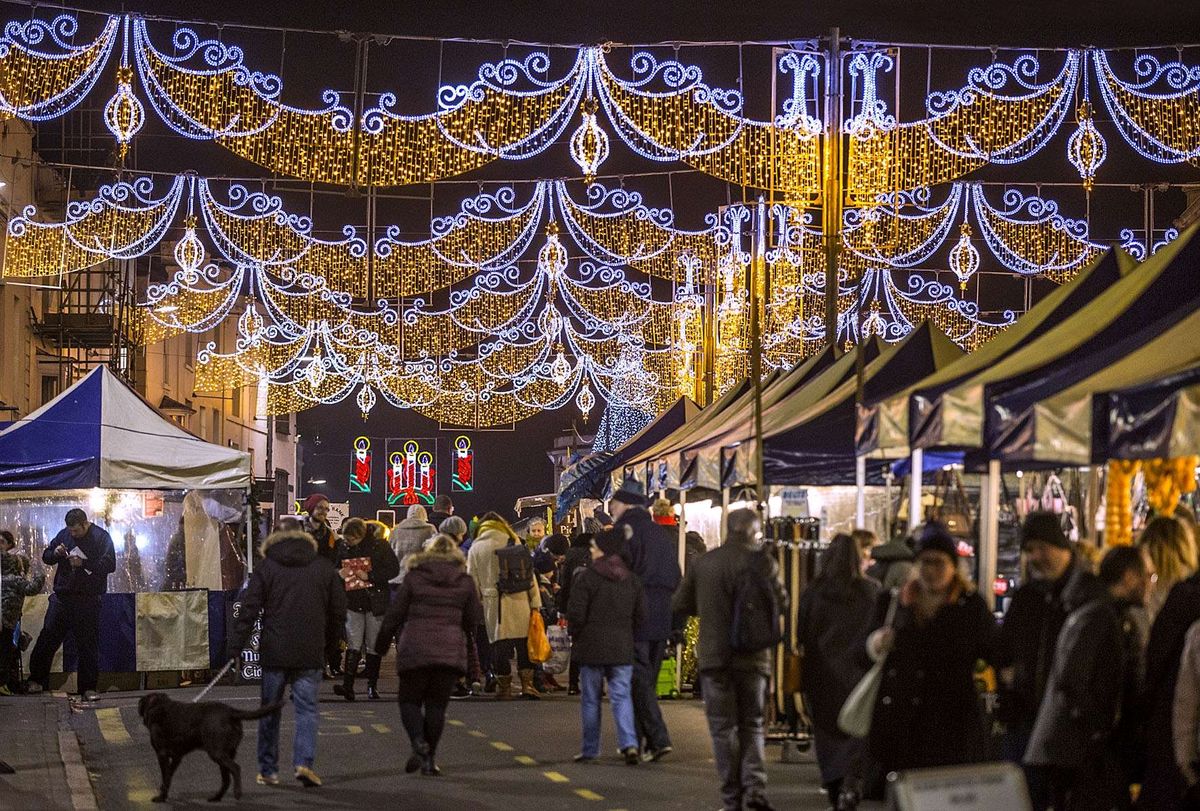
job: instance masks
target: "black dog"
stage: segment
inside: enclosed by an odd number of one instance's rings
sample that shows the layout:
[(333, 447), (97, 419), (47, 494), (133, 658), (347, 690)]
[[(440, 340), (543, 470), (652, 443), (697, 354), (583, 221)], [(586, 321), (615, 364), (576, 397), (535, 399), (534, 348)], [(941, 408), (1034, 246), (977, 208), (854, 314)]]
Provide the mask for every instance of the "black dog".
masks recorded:
[(283, 706), (282, 702), (249, 711), (242, 711), (218, 702), (183, 703), (172, 700), (165, 693), (157, 692), (146, 695), (139, 700), (138, 711), (147, 729), (161, 769), (162, 783), (159, 794), (153, 798), (153, 802), (165, 802), (173, 775), (185, 755), (196, 749), (203, 749), (220, 768), (222, 782), (219, 791), (208, 801), (219, 802), (228, 788), (232, 776), (235, 798), (242, 798), (240, 765), (236, 762), (236, 753), (243, 734), (242, 722), (261, 718), (277, 711)]

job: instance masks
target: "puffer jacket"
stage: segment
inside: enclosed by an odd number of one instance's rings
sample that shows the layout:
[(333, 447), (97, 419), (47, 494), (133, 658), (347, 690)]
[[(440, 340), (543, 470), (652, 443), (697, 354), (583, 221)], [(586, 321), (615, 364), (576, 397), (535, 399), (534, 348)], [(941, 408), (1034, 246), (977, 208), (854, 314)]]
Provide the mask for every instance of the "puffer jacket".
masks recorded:
[(423, 520), (415, 518), (407, 518), (394, 526), (389, 536), (389, 541), (400, 566), (399, 573), (389, 581), (394, 584), (399, 584), (404, 580), (407, 570), (405, 566), (405, 560), (409, 555), (422, 551), (425, 541), (437, 534), (434, 526)]
[(569, 633), (572, 638), (571, 658), (582, 665), (624, 665), (633, 663), (635, 629), (639, 626), (645, 609), (641, 583), (618, 555), (608, 555), (592, 562), (591, 566), (579, 572), (573, 585), (567, 611)]
[(293, 670), (322, 669), (325, 663), (325, 652), (333, 647), (340, 638), (346, 615), (346, 594), (342, 578), (329, 560), (318, 555), (317, 545), (310, 534), (300, 531), (284, 531), (271, 534), (262, 544), (264, 559), (254, 570), (240, 598), (241, 605), (230, 643), (231, 656), (241, 650), (253, 631), (255, 622), (261, 613), (260, 660), (263, 667)]
[(467, 637), (483, 620), (483, 610), (474, 583), (465, 570), (465, 559), (457, 550), (452, 553), (424, 551), (413, 554), (405, 561), (408, 571), (386, 615), (376, 642), (377, 652), (383, 655), (397, 633), (397, 668), (398, 672), (433, 667), (447, 668), (461, 674), (467, 671)]
[(399, 574), (400, 566), (395, 554), (388, 543), (380, 538), (369, 537), (353, 547), (343, 541), (339, 545), (339, 552), (337, 564), (340, 569), (346, 560), (367, 557), (371, 562), (371, 570), (368, 575), (370, 587), (365, 589), (347, 590), (348, 610), (363, 613), (369, 612), (376, 616), (383, 616), (387, 610), (390, 601), (389, 582)]
[(2, 618), (2, 626), (6, 629), (14, 629), (22, 615), (24, 597), (41, 593), (45, 580), (44, 573), (30, 574), (28, 561), (20, 556), (12, 553), (0, 554), (0, 568), (3, 609)]

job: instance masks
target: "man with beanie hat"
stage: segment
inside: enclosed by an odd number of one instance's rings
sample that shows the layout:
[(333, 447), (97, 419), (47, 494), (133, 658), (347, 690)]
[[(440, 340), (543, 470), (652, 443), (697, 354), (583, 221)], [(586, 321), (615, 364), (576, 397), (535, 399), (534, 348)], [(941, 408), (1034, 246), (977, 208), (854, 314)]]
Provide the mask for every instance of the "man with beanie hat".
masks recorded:
[[(1056, 641), (1070, 611), (1102, 594), (1103, 587), (1063, 532), (1060, 515), (1036, 510), (1028, 515), (1021, 531), (1021, 547), (1025, 556), (1030, 579), (1015, 590), (1000, 630), (997, 665), (1000, 677), (999, 716), (1005, 722), (1004, 757), (1014, 762), (1022, 762), (1054, 664)], [(1042, 811), (1049, 807), (1051, 798), (1042, 773), (1035, 770), (1025, 770), (1034, 811)]]
[(647, 498), (630, 483), (625, 483), (613, 496), (609, 505), (617, 529), (629, 527), (630, 539), (624, 558), (641, 582), (644, 591), (646, 607), (645, 616), (636, 633), (633, 679), (633, 697), (639, 740), (644, 741), (646, 760), (657, 761), (672, 751), (671, 739), (658, 705), (657, 680), (672, 629), (671, 599), (682, 578), (678, 558), (677, 537), (664, 527), (656, 523), (647, 509)]
[(573, 640), (571, 657), (580, 663), (582, 734), (582, 749), (575, 759), (579, 763), (595, 760), (600, 754), (601, 682), (607, 680), (619, 747), (627, 765), (637, 765), (640, 761), (633, 705), (630, 694), (634, 652), (634, 631), (641, 624), (644, 607), (641, 584), (621, 557), (631, 532), (627, 527), (616, 527), (596, 535), (591, 547), (592, 564), (577, 575), (567, 608), (568, 628)]

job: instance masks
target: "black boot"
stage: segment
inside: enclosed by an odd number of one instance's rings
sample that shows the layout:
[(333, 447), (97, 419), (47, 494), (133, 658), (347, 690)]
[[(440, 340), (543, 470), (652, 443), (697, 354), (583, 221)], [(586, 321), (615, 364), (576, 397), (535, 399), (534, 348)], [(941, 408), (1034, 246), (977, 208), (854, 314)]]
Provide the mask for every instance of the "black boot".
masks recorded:
[(367, 692), (368, 699), (373, 700), (378, 700), (380, 695), (377, 689), (382, 657), (368, 652), (365, 656), (366, 661), (365, 674), (368, 683)]
[(361, 655), (358, 650), (349, 650), (346, 654), (346, 666), (343, 672), (343, 684), (334, 686), (334, 693), (349, 702), (355, 701), (356, 697), (354, 689), (354, 684), (356, 676), (358, 663)]
[(425, 776), (435, 777), (441, 775), (441, 771), (435, 762), (435, 757), (433, 748), (427, 746), (427, 750), (423, 758), (421, 769), (421, 774)]

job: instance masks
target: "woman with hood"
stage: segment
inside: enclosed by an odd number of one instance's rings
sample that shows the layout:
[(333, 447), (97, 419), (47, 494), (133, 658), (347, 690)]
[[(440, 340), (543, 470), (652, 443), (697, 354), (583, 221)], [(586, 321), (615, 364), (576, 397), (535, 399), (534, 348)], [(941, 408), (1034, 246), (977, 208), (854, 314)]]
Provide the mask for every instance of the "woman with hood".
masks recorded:
[[(516, 654), (523, 696), (528, 699), (540, 698), (533, 685), (533, 666), (528, 656), (527, 641), (531, 612), (541, 607), (540, 592), (533, 572), (532, 557), (510, 525), (498, 514), (490, 512), (484, 516), (468, 555), (467, 571), (474, 580), (483, 605), (484, 621), (489, 640), (492, 644), (492, 662), (497, 682), (497, 700), (509, 700), (513, 698), (512, 687), (511, 658)], [(528, 587), (520, 588), (527, 581)], [(512, 548), (517, 547), (522, 555)]]
[[(408, 507), (406, 518), (394, 526), (389, 535), (390, 544), (401, 566), (400, 572), (390, 582), (396, 587), (403, 581), (406, 571), (404, 564), (406, 557), (422, 550), (426, 541), (438, 533), (436, 528), (428, 522), (428, 515), (423, 505), (415, 504)], [(398, 589), (392, 588), (393, 595)]]
[(801, 687), (805, 706), (813, 722), (816, 752), (822, 783), (832, 805), (837, 807), (843, 784), (860, 760), (864, 742), (839, 732), (837, 720), (841, 707), (867, 670), (860, 653), (863, 639), (870, 624), (881, 589), (878, 583), (862, 574), (865, 551), (852, 535), (838, 533), (821, 557), (818, 575), (802, 594), (798, 607), (797, 640), (804, 654)]
[(598, 533), (591, 546), (591, 566), (580, 571), (572, 588), (567, 614), (572, 643), (572, 658), (580, 663), (582, 746), (575, 762), (595, 761), (600, 752), (601, 710), (601, 683), (607, 680), (619, 747), (627, 765), (638, 765), (640, 759), (631, 688), (634, 653), (634, 632), (641, 622), (645, 611), (641, 584), (620, 556), (633, 532), (627, 526)]
[(995, 620), (983, 599), (961, 573), (958, 563), (957, 544), (943, 525), (927, 523), (916, 545), (916, 574), (899, 589), (893, 622), (889, 627), (885, 622), (893, 596), (885, 592), (876, 604), (873, 632), (867, 638), (866, 651), (872, 660), (886, 659), (868, 738), (870, 751), (884, 772), (986, 761), (987, 757), (984, 723), (974, 677), (977, 660), (993, 660), (997, 630)]
[[(354, 684), (360, 659), (365, 655), (368, 699), (379, 699), (378, 684), (381, 658), (374, 653), (379, 630), (388, 607), (389, 581), (399, 573), (399, 563), (389, 544), (375, 535), (373, 527), (360, 518), (349, 518), (342, 528), (343, 542), (339, 551), (340, 574), (346, 583), (348, 608), (346, 620), (346, 635), (348, 647), (342, 685), (334, 685), (334, 693), (353, 703), (356, 699)], [(365, 559), (369, 561), (369, 569), (350, 564)]]
[(481, 621), (483, 610), (474, 584), (465, 571), (465, 560), (454, 538), (438, 534), (427, 549), (408, 556), (405, 562), (407, 573), (386, 616), (376, 643), (376, 654), (383, 655), (397, 631), (397, 667), (400, 678), (399, 703), (402, 722), (412, 744), (412, 753), (404, 768), (408, 774), (420, 769), (424, 776), (437, 776), (441, 772), (435, 761), (436, 749), (444, 728), (446, 708), (455, 683), (467, 670), (467, 636)]

